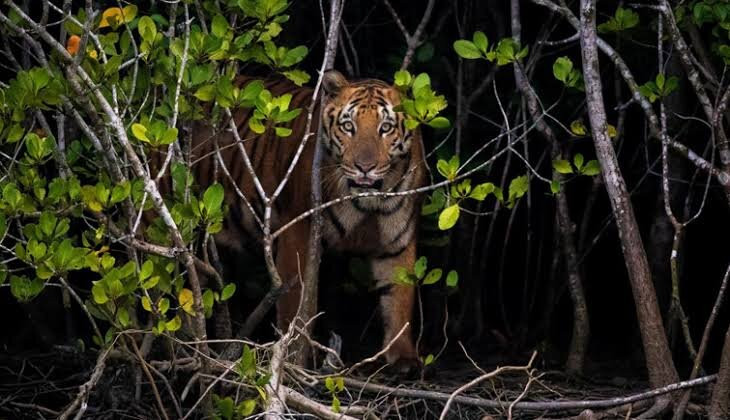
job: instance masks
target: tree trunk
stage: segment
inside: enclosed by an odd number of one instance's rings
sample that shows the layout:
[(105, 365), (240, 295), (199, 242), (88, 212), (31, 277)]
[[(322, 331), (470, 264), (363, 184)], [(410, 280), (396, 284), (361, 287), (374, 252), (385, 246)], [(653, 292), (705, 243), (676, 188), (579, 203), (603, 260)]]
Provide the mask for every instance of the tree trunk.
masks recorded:
[(709, 414), (709, 419), (726, 419), (730, 414), (730, 326), (726, 333), (723, 348), (718, 375), (713, 391), (710, 405)]
[(678, 381), (678, 377), (669, 349), (653, 284), (646, 254), (626, 185), (619, 168), (618, 161), (608, 134), (605, 108), (603, 99), (596, 42), (596, 19), (595, 0), (581, 0), (581, 49), (589, 118), (596, 151), (616, 222), (635, 303), (650, 382), (654, 388)]

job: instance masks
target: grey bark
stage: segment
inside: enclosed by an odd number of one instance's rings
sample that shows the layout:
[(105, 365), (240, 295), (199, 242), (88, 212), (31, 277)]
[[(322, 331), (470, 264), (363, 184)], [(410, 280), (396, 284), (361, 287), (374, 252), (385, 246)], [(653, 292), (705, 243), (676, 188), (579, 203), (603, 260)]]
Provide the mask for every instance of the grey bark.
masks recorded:
[(646, 254), (626, 185), (620, 170), (617, 158), (607, 131), (606, 113), (603, 99), (599, 68), (596, 28), (596, 17), (595, 0), (582, 0), (580, 25), (581, 37), (581, 50), (589, 119), (597, 155), (613, 211), (632, 288), (650, 382), (654, 386), (662, 386), (677, 381), (678, 377), (664, 332), (662, 321)]

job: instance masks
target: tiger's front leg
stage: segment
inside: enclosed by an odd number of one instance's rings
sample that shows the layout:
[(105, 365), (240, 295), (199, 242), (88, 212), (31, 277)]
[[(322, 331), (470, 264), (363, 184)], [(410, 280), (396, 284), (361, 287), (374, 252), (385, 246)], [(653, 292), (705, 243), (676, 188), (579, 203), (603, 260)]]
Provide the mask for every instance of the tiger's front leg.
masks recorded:
[(373, 258), (371, 263), (372, 271), (378, 290), (385, 290), (380, 299), (380, 307), (384, 323), (384, 347), (388, 345), (398, 334), (406, 323), (411, 323), (393, 343), (385, 355), (387, 362), (395, 366), (399, 372), (408, 373), (420, 367), (420, 363), (417, 350), (414, 345), (412, 334), (412, 316), (415, 297), (415, 291), (414, 286), (398, 284), (393, 282), (393, 274), (394, 268), (400, 266), (410, 268), (414, 265), (416, 258), (416, 247), (415, 240), (412, 240), (400, 254), (383, 258)]

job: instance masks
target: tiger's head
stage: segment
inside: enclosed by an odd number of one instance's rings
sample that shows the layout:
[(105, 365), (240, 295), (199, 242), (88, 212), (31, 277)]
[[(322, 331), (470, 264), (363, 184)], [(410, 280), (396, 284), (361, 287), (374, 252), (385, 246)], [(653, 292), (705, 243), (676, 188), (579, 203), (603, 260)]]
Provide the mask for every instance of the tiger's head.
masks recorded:
[(349, 81), (340, 73), (331, 69), (323, 77), (323, 85), (325, 96), (322, 120), (325, 135), (323, 141), (325, 148), (336, 164), (347, 187), (354, 192), (386, 190), (390, 186), (394, 168), (399, 165), (410, 152), (414, 136), (413, 131), (405, 129), (405, 115), (393, 109), (400, 104), (400, 93), (396, 88), (379, 80)]

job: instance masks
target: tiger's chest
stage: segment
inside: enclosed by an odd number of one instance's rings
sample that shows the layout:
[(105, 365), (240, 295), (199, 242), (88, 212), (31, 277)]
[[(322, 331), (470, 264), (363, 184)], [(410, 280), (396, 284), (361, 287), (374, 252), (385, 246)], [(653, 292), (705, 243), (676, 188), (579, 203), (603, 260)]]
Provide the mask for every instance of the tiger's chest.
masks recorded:
[(352, 202), (347, 202), (330, 207), (324, 211), (323, 237), (326, 248), (333, 251), (342, 252), (350, 252), (370, 256), (377, 256), (393, 252), (404, 247), (410, 242), (416, 227), (416, 217), (413, 211), (413, 205), (410, 200), (401, 200), (396, 208), (391, 207), (387, 211), (381, 212), (364, 209)]

